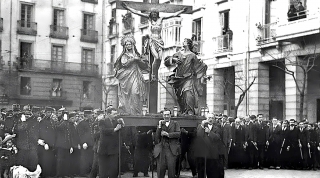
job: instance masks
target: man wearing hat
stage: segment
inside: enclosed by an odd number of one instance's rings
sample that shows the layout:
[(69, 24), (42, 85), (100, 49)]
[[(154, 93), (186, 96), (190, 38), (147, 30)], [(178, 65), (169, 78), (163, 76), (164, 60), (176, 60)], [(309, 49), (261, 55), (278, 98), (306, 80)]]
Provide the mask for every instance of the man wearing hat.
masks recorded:
[[(309, 159), (310, 141), (310, 134), (309, 129), (308, 131), (306, 127), (305, 129), (305, 121), (300, 121), (299, 124), (299, 128), (298, 137), (299, 147), (301, 150), (302, 154), (302, 158), (300, 160), (299, 158), (299, 163), (298, 167), (301, 169), (307, 169)], [(311, 152), (310, 155), (311, 157)]]
[(159, 124), (157, 127), (156, 135), (155, 137), (157, 144), (154, 149), (154, 156), (157, 160), (157, 175), (159, 178), (163, 178), (165, 177), (166, 169), (168, 169), (168, 177), (170, 178), (174, 178), (176, 173), (175, 168), (176, 164), (177, 156), (181, 154), (181, 150), (179, 142), (180, 134), (180, 126), (178, 122), (176, 121), (170, 120), (171, 116), (171, 114), (170, 110), (165, 110), (163, 113), (163, 120), (159, 120)]
[(288, 143), (287, 148), (287, 153), (289, 156), (287, 160), (286, 160), (289, 164), (289, 168), (294, 169), (296, 169), (297, 168), (299, 159), (301, 159), (301, 155), (299, 145), (299, 137), (298, 139), (299, 130), (295, 125), (295, 119), (290, 119), (289, 124), (289, 128), (287, 137), (286, 142)]
[(245, 162), (245, 151), (247, 146), (245, 144), (247, 140), (246, 139), (244, 126), (241, 125), (241, 120), (238, 118), (235, 119), (235, 124), (232, 126), (231, 130), (231, 134), (232, 142), (229, 154), (230, 159), (231, 157), (229, 164), (232, 168), (240, 168), (242, 167), (244, 162)]
[(20, 117), (19, 114), (20, 116), (20, 105), (16, 104), (13, 104), (12, 106), (12, 110), (9, 110), (7, 114), (8, 114), (8, 115), (5, 120), (5, 127), (6, 133), (8, 133), (12, 134), (13, 128), (15, 124), (19, 121)]
[(25, 108), (25, 110), (17, 123), (14, 127), (14, 132), (17, 136), (16, 137), (16, 145), (19, 151), (17, 155), (17, 165), (21, 165), (26, 168), (30, 171), (32, 172), (36, 170), (38, 163), (38, 155), (37, 148), (38, 150), (39, 128), (39, 122), (38, 122), (36, 117), (32, 115), (31, 111), (29, 109), (31, 108)]
[(48, 177), (55, 176), (56, 165), (56, 161), (54, 149), (56, 138), (56, 130), (54, 121), (51, 118), (52, 113), (54, 109), (50, 107), (46, 107), (45, 110), (45, 115), (41, 121), (40, 120), (39, 129), (39, 137), (38, 144), (40, 145), (38, 149), (39, 149), (39, 162), (42, 169), (42, 174), (40, 174), (44, 177)]
[(84, 110), (84, 119), (80, 121), (77, 127), (80, 139), (80, 146), (82, 147), (80, 155), (80, 174), (82, 175), (86, 175), (90, 173), (91, 168), (93, 161), (93, 146), (94, 142), (93, 135), (93, 127), (92, 129), (93, 121), (93, 114), (91, 110)]

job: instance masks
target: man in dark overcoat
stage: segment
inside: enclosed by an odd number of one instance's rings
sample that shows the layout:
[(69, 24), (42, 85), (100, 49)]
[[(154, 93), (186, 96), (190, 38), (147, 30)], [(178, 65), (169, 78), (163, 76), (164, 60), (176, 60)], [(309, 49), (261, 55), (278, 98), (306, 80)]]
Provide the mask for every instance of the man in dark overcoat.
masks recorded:
[(80, 141), (81, 150), (80, 157), (80, 173), (83, 177), (84, 176), (90, 173), (92, 164), (93, 162), (93, 146), (94, 142), (93, 135), (93, 131), (94, 131), (92, 127), (93, 121), (93, 115), (91, 110), (85, 110), (84, 113), (84, 118), (82, 121), (81, 120), (77, 126), (77, 130), (79, 135)]
[(18, 152), (16, 156), (17, 156), (16, 163), (17, 165), (21, 165), (25, 167), (30, 171), (32, 172), (36, 170), (38, 163), (38, 151), (37, 153), (39, 134), (39, 124), (36, 117), (31, 115), (31, 111), (27, 110), (22, 114), (20, 119), (14, 127), (14, 132), (16, 135), (15, 139), (16, 141), (16, 145), (19, 151)]
[(54, 109), (50, 107), (46, 107), (48, 108), (45, 108), (45, 115), (42, 119), (39, 124), (39, 138), (38, 143), (40, 146), (38, 147), (39, 155), (39, 162), (42, 169), (41, 177), (50, 177), (55, 176), (56, 172), (56, 162), (55, 151), (56, 131), (55, 125), (56, 123), (51, 118), (52, 113)]
[(119, 136), (121, 128), (123, 128), (124, 124), (116, 119), (117, 113), (116, 109), (112, 108), (110, 108), (106, 111), (107, 115), (101, 120), (99, 120), (98, 127), (99, 125), (100, 135), (99, 142), (97, 150), (98, 154), (99, 164), (99, 177), (104, 178), (115, 178), (118, 176), (119, 164)]

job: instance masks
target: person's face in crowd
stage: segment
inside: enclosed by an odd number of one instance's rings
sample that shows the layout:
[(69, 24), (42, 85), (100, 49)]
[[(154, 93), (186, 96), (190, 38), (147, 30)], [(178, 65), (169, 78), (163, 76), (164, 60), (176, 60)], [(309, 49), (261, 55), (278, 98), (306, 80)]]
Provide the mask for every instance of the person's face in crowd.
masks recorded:
[(263, 120), (263, 116), (261, 115), (259, 115), (257, 119), (258, 119), (259, 122), (262, 122)]
[(312, 124), (308, 124), (307, 129), (309, 130), (313, 130), (314, 128)]
[(239, 120), (235, 121), (235, 125), (237, 126), (240, 126), (241, 122), (240, 120), (238, 121)]
[(169, 121), (171, 117), (171, 115), (170, 111), (164, 111), (163, 113), (163, 117), (165, 121)]
[(274, 119), (273, 118), (272, 123), (273, 125), (277, 125), (278, 121)]
[(118, 113), (116, 110), (112, 110), (110, 114), (108, 115), (112, 118), (110, 119), (115, 119), (115, 118), (118, 114)]
[(45, 114), (47, 117), (50, 117), (52, 113), (51, 111), (46, 111)]
[(58, 117), (62, 116), (62, 111), (58, 111), (57, 114)]
[(299, 128), (302, 129), (300, 128), (305, 128), (304, 123), (302, 122), (299, 123)]
[(53, 114), (52, 113), (51, 119), (56, 122), (58, 121), (58, 119), (57, 115)]
[(210, 117), (207, 119), (208, 123), (212, 125), (214, 122), (215, 124), (215, 119), (212, 117)]
[(156, 12), (151, 12), (151, 14), (150, 15), (152, 20), (155, 21), (158, 19), (158, 13)]
[(80, 119), (80, 115), (78, 114), (76, 114), (74, 118), (75, 123), (76, 122)]
[(294, 126), (295, 126), (295, 122), (294, 121), (290, 121), (289, 123), (291, 127)]
[(0, 129), (3, 130), (4, 128), (4, 124), (2, 122), (0, 125)]
[(288, 125), (288, 123), (287, 122), (283, 122), (282, 126), (283, 124), (283, 127), (287, 127)]
[(7, 148), (11, 148), (13, 145), (13, 144), (12, 140), (8, 140), (6, 143)]

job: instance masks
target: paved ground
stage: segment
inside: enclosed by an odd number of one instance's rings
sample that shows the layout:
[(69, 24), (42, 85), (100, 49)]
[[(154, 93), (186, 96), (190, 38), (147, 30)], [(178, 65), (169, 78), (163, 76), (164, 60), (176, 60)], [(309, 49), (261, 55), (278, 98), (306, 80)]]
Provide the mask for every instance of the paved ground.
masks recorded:
[[(311, 171), (287, 170), (273, 170), (269, 169), (259, 170), (238, 170), (230, 169), (225, 171), (225, 178), (320, 178), (320, 170), (316, 171)], [(182, 172), (181, 174), (181, 178), (190, 178), (192, 177), (190, 172)], [(130, 178), (132, 177), (132, 173), (127, 173), (124, 175), (120, 177), (124, 178)], [(143, 174), (139, 172), (139, 177), (143, 178)], [(157, 178), (155, 172), (154, 174), (154, 178)], [(149, 173), (150, 177), (151, 178), (151, 173)]]

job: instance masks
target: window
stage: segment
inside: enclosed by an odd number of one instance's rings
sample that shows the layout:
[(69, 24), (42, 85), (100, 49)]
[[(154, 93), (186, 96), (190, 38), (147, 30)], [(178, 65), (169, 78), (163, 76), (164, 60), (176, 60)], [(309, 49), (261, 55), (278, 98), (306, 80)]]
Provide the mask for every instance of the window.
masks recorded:
[(86, 34), (87, 32), (85, 31), (90, 30), (94, 30), (94, 15), (90, 14), (84, 14), (83, 25), (84, 33)]
[(83, 98), (86, 99), (90, 98), (90, 86), (91, 82), (89, 81), (83, 81)]
[(25, 27), (29, 28), (31, 27), (31, 23), (33, 16), (32, 17), (33, 13), (32, 15), (33, 6), (28, 4), (21, 4), (21, 12), (20, 17), (21, 23), (21, 27)]
[(55, 62), (63, 62), (64, 60), (64, 48), (63, 46), (53, 45), (52, 48), (52, 55), (51, 60)]
[(94, 62), (94, 50), (92, 49), (83, 49), (82, 59), (82, 63), (87, 64), (93, 64)]
[(162, 32), (163, 39), (164, 41), (164, 45), (165, 43), (167, 47), (169, 46), (180, 45), (180, 41), (181, 23), (181, 19), (176, 19), (178, 18), (174, 19), (167, 20), (164, 22), (164, 26)]
[(194, 41), (201, 41), (202, 39), (202, 18), (198, 18), (200, 19), (193, 20), (192, 27), (192, 37)]
[(227, 30), (228, 32), (229, 26), (229, 11), (222, 11), (224, 12), (220, 12), (220, 24), (222, 31), (222, 35), (226, 35)]
[(61, 27), (65, 25), (65, 21), (64, 10), (58, 9), (54, 9), (53, 20), (54, 29), (56, 32), (59, 28), (56, 27)]
[(115, 20), (116, 20), (116, 9), (112, 9), (112, 11), (111, 18)]
[(53, 79), (52, 85), (51, 96), (56, 97), (61, 97), (62, 95), (62, 79)]
[(19, 63), (20, 62), (19, 66), (24, 69), (31, 68), (32, 66), (33, 59), (32, 50), (32, 43), (24, 42), (20, 42), (20, 59)]
[(115, 55), (116, 51), (116, 45), (112, 45), (111, 48), (111, 54), (110, 59), (110, 63), (114, 63), (115, 61), (116, 53)]
[(29, 77), (21, 77), (20, 86), (20, 94), (23, 95), (31, 95), (31, 78)]

